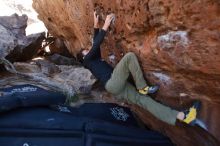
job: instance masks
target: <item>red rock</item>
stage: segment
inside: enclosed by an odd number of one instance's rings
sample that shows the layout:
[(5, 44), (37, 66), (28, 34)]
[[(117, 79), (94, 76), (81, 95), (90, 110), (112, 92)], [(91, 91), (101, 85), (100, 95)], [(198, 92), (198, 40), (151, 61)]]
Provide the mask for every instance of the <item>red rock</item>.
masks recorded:
[[(107, 13), (112, 12), (116, 13), (116, 21), (114, 26), (112, 26), (103, 46), (103, 56), (108, 61), (109, 54), (115, 54), (117, 62), (122, 56), (120, 55), (133, 50), (138, 55), (146, 77), (151, 84), (160, 84), (161, 88), (159, 92), (155, 98), (161, 102), (179, 109), (183, 108), (193, 100), (198, 99), (202, 101), (202, 105), (201, 118), (207, 125), (209, 133), (220, 141), (220, 119), (219, 115), (220, 109), (220, 55), (219, 51), (220, 45), (220, 2), (216, 0), (183, 0), (179, 1), (161, 0), (110, 0), (87, 0), (83, 1), (77, 0), (73, 1), (63, 0), (34, 0), (34, 8), (38, 11), (40, 20), (43, 20), (50, 32), (55, 36), (63, 39), (70, 52), (74, 55), (82, 48), (86, 48), (91, 46), (91, 42), (93, 21), (93, 10), (97, 9), (102, 17), (102, 24)], [(169, 136), (173, 140), (179, 145), (197, 145), (196, 142), (202, 145), (203, 140), (207, 143), (203, 145), (208, 145), (209, 138), (205, 139), (206, 135), (196, 128), (184, 128), (180, 127), (170, 132), (170, 128), (162, 128)], [(149, 115), (142, 114), (146, 123), (152, 123), (152, 128), (160, 130), (157, 126), (160, 122), (152, 122), (148, 121)], [(180, 139), (187, 139), (183, 144)]]

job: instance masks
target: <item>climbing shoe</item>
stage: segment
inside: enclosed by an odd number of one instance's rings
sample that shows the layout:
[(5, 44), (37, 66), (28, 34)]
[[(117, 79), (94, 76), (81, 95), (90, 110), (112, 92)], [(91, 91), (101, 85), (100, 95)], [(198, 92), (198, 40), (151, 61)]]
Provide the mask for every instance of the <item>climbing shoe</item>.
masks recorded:
[(184, 120), (183, 118), (183, 122), (184, 122), (192, 126), (196, 125), (195, 124), (199, 109), (200, 109), (201, 103), (200, 101), (196, 101), (192, 104), (194, 105), (188, 109), (189, 110), (183, 111), (185, 115)]
[(152, 94), (158, 91), (159, 87), (160, 86), (146, 86), (145, 88), (138, 90), (140, 94), (147, 95), (148, 94)]

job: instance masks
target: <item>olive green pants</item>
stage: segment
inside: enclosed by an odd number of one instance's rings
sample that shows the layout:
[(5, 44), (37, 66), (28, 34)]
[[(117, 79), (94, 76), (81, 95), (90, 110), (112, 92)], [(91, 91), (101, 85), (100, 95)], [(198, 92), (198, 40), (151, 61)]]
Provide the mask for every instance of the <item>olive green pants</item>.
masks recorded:
[[(130, 103), (136, 104), (142, 107), (148, 111), (156, 117), (161, 120), (172, 125), (175, 125), (176, 119), (178, 112), (179, 111), (174, 110), (167, 106), (161, 104), (151, 98), (150, 96), (146, 95), (142, 95), (136, 90), (138, 89), (142, 89), (143, 88), (147, 85), (144, 79), (143, 74), (141, 69), (137, 58), (134, 53), (129, 52), (125, 55), (117, 65), (114, 70), (111, 77), (106, 84), (105, 89), (109, 92), (115, 95), (118, 100), (125, 100), (129, 102)], [(131, 73), (134, 79), (137, 89), (132, 85), (126, 81), (128, 78), (130, 73)]]

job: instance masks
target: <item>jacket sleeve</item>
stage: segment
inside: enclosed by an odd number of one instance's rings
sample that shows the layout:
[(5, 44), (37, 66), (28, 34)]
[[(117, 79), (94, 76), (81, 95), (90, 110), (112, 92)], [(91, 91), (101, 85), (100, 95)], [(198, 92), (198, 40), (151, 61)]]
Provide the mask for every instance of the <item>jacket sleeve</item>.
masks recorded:
[(98, 28), (94, 28), (94, 32), (93, 41), (93, 43), (98, 34), (100, 29)]
[(101, 58), (100, 46), (103, 41), (106, 34), (106, 31), (102, 29), (101, 29), (99, 33), (97, 35), (94, 40), (93, 45), (91, 49), (87, 55), (85, 56), (84, 61), (86, 61), (96, 58)]

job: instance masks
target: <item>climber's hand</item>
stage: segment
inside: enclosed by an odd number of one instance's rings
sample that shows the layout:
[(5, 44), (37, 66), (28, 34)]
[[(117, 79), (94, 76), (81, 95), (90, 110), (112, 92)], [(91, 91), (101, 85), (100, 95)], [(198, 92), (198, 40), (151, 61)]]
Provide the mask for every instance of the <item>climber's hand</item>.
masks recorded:
[(107, 31), (112, 21), (115, 16), (113, 13), (109, 15), (107, 15), (104, 26), (103, 27), (104, 30)]
[(96, 11), (94, 11), (94, 28), (99, 28), (99, 14), (98, 16)]

